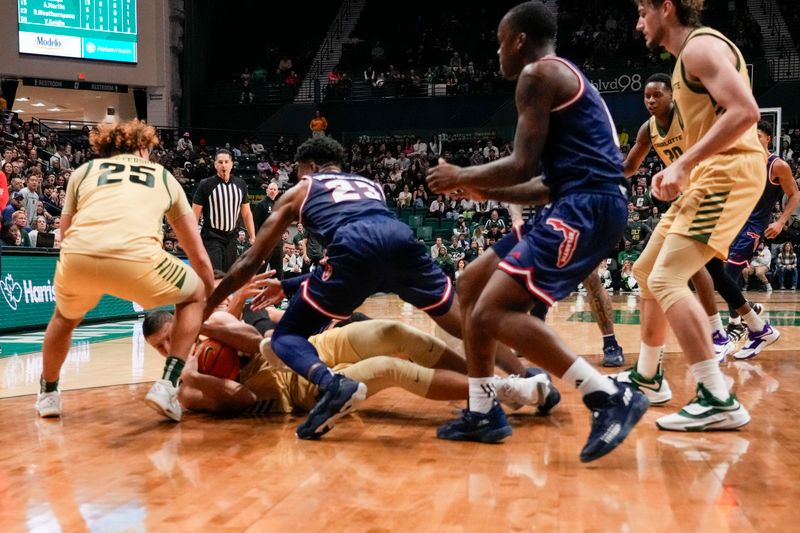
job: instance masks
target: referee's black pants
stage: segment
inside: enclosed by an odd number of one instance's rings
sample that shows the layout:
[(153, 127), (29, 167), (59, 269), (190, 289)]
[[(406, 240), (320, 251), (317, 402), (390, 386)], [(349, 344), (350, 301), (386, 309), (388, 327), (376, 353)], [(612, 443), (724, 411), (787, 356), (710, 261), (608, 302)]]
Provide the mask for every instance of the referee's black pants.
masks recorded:
[(235, 261), (237, 257), (236, 241), (235, 237), (225, 238), (214, 235), (204, 235), (202, 240), (211, 262), (213, 268), (226, 273)]

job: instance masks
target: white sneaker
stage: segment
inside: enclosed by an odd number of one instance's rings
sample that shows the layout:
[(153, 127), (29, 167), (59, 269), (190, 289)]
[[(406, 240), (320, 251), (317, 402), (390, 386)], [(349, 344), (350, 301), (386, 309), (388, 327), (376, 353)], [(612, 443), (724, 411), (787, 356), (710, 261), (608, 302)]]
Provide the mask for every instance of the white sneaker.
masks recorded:
[(697, 387), (696, 397), (679, 412), (656, 419), (656, 424), (661, 430), (683, 431), (732, 430), (746, 425), (750, 420), (750, 416), (746, 409), (740, 404), (735, 395), (731, 394), (727, 400), (723, 401), (717, 398), (700, 383)]
[(168, 380), (162, 379), (155, 382), (146, 396), (145, 400), (146, 404), (164, 416), (178, 422), (182, 419), (182, 408), (177, 399), (177, 388)]
[(748, 338), (743, 348), (732, 355), (737, 360), (749, 359), (755, 357), (768, 346), (774, 343), (779, 339), (781, 335), (779, 331), (771, 326), (767, 320), (764, 327), (761, 331), (753, 331), (748, 328)]
[(39, 416), (44, 418), (51, 417), (60, 417), (61, 411), (61, 400), (60, 391), (56, 391), (47, 393), (38, 392), (36, 403), (35, 405)]
[(510, 375), (506, 377), (495, 376), (493, 383), (494, 383), (498, 400), (513, 410), (517, 410), (524, 406), (537, 406), (541, 404), (550, 392), (551, 383), (546, 374), (542, 373), (534, 376), (525, 378), (518, 375)]
[(652, 378), (646, 378), (639, 374), (635, 366), (619, 373), (613, 376), (616, 380), (622, 383), (629, 384), (637, 390), (643, 393), (653, 406), (664, 404), (670, 401), (672, 397), (672, 393), (668, 383), (663, 374), (663, 367), (659, 365), (656, 375)]
[(712, 341), (716, 359), (721, 364), (725, 363), (728, 354), (732, 353), (736, 347), (735, 343), (728, 336), (721, 332), (715, 331), (712, 336)]

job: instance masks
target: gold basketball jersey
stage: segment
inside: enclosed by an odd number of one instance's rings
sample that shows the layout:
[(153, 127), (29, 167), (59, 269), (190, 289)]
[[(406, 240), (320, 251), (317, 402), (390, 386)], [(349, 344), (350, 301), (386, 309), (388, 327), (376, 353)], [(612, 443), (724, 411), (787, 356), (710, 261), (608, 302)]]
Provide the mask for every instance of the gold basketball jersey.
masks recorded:
[(72, 222), (62, 241), (62, 250), (66, 252), (139, 261), (149, 261), (162, 247), (162, 223), (164, 214), (173, 220), (191, 212), (191, 207), (179, 183), (165, 168), (160, 165), (130, 154), (125, 154), (109, 158), (94, 159), (79, 167), (72, 175), (68, 184), (63, 214), (73, 215)]
[[(704, 35), (709, 35), (719, 39), (726, 43), (734, 53), (737, 61), (736, 68), (743, 80), (750, 86), (750, 82), (744, 59), (740, 51), (732, 42), (719, 32), (707, 27), (699, 27), (692, 31), (687, 38), (678, 55), (672, 76), (673, 100), (676, 107), (676, 113), (682, 123), (683, 134), (686, 149), (692, 147), (706, 134), (725, 111), (711, 96), (699, 82), (689, 80), (683, 68), (682, 55), (683, 50), (691, 39)], [(758, 140), (756, 127), (754, 123), (733, 145), (717, 155), (728, 155), (747, 152), (764, 152)]]
[(668, 130), (664, 131), (659, 127), (655, 116), (650, 116), (649, 123), (650, 137), (652, 146), (655, 151), (664, 164), (668, 166), (678, 158), (685, 151), (683, 135), (680, 123), (680, 118), (677, 110), (674, 110)]

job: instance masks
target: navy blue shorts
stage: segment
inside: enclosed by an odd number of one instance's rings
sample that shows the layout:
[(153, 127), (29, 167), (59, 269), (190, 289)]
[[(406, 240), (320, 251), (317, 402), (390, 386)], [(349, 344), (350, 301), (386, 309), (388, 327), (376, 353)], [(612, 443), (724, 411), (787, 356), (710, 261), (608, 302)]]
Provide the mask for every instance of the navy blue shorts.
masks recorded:
[[(620, 195), (592, 193), (576, 193), (560, 198), (542, 210), (533, 221), (529, 221), (523, 228), (525, 232), (516, 244), (502, 258), (499, 268), (513, 277), (530, 291), (532, 295), (548, 306), (568, 295), (607, 258), (620, 241), (627, 224), (627, 200)], [(506, 251), (508, 244), (505, 238), (500, 241), (501, 246), (495, 248), (495, 252)], [(513, 233), (506, 238), (512, 239)]]
[(763, 225), (747, 221), (731, 245), (728, 257), (726, 262), (736, 265), (745, 266), (749, 266), (749, 261), (754, 256), (761, 238), (761, 234), (765, 229)]
[(449, 310), (454, 298), (454, 292), (450, 279), (433, 261), (424, 245), (419, 243), (410, 228), (400, 221), (386, 217), (377, 217), (349, 224), (338, 230), (328, 247), (326, 256), (308, 280), (301, 285), (300, 292), (304, 301), (326, 316), (339, 319), (347, 318), (368, 297), (377, 292), (396, 293), (400, 298), (432, 316), (444, 315)]

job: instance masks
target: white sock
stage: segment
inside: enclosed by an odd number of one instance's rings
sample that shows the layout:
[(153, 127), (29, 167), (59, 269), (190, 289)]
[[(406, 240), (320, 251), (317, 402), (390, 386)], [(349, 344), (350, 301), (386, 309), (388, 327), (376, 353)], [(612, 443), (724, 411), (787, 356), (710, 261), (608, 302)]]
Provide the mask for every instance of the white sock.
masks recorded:
[(741, 316), (735, 316), (737, 317), (732, 317), (729, 319), (729, 323), (737, 325), (741, 325)]
[(718, 332), (723, 335), (726, 335), (723, 325), (721, 317), (718, 311), (715, 315), (709, 316), (709, 320), (712, 330), (712, 334)]
[(741, 317), (751, 331), (758, 332), (764, 329), (765, 325), (764, 320), (759, 317), (752, 308), (749, 312)]
[(725, 402), (729, 397), (729, 392), (724, 380), (723, 374), (721, 373), (718, 362), (714, 358), (690, 365), (691, 372), (697, 383), (701, 383), (717, 398)]
[(469, 409), (474, 412), (487, 414), (491, 409), (496, 397), (496, 393), (494, 381), (494, 377), (476, 378), (468, 377), (469, 389)]
[(636, 369), (639, 374), (646, 378), (651, 379), (655, 376), (662, 361), (664, 345), (658, 346), (650, 346), (642, 342), (640, 345), (640, 354), (636, 364)]
[(562, 377), (563, 380), (577, 388), (584, 396), (592, 392), (601, 391), (611, 394), (616, 393), (618, 389), (612, 380), (601, 374), (584, 359), (579, 356)]

